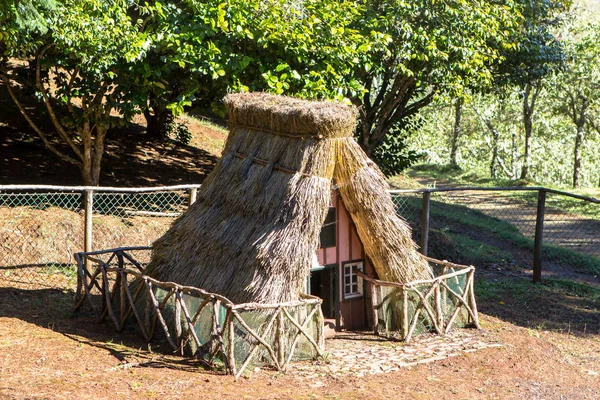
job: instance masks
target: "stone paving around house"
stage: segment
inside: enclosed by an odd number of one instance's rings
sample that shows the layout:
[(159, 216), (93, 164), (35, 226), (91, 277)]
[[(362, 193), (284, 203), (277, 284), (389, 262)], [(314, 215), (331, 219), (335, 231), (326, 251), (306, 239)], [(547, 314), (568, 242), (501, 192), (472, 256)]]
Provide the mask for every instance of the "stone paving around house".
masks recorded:
[(326, 340), (326, 351), (327, 355), (324, 360), (312, 362), (294, 362), (288, 368), (288, 372), (310, 379), (315, 379), (324, 375), (361, 377), (370, 374), (377, 374), (390, 372), (424, 363), (436, 361), (486, 348), (502, 346), (497, 341), (487, 336), (484, 331), (472, 329), (457, 329), (444, 336), (429, 334), (420, 335), (416, 337), (408, 344), (401, 342), (388, 340), (366, 332), (346, 332), (338, 333), (335, 339)]

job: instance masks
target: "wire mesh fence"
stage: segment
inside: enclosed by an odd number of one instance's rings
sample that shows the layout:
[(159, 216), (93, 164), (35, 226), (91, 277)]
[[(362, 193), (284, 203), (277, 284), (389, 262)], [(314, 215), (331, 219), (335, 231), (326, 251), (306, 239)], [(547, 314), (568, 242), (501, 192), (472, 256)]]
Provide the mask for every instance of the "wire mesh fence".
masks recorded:
[(396, 207), (397, 213), (412, 227), (413, 238), (417, 243), (421, 243), (421, 230), (422, 208), (422, 193), (418, 192), (394, 192), (392, 195), (392, 199)]
[[(165, 232), (172, 223), (194, 201), (197, 185), (172, 187), (131, 189), (70, 187), (0, 186), (0, 286), (34, 289), (53, 287), (73, 289), (76, 283), (75, 252), (99, 250), (125, 246), (148, 246)], [(551, 263), (560, 262), (572, 265), (575, 270), (600, 274), (600, 201), (542, 188), (520, 188), (513, 190), (502, 188), (477, 188), (472, 190), (454, 189), (428, 189), (405, 191), (392, 191), (392, 197), (398, 212), (412, 227), (415, 241), (432, 249), (441, 248), (441, 254), (430, 253), (435, 257), (454, 259), (440, 244), (441, 239), (460, 237), (460, 244), (466, 253), (476, 251), (487, 251), (490, 258), (503, 256), (494, 253), (482, 243), (503, 240), (534, 253), (539, 239), (541, 258)], [(536, 227), (539, 223), (539, 198), (542, 191), (545, 195), (545, 203), (541, 213), (543, 226), (542, 235), (536, 235)], [(86, 201), (86, 194), (94, 188), (90, 203)]]
[(84, 232), (84, 220), (82, 204), (82, 193), (74, 191), (20, 191), (0, 190), (0, 281), (11, 286), (26, 288), (64, 287), (74, 284), (75, 274), (73, 254), (82, 247)]
[[(177, 216), (183, 213), (193, 199), (198, 186), (191, 185), (166, 188), (142, 189), (70, 188), (0, 187), (0, 285), (26, 289), (57, 288), (74, 289), (76, 282), (76, 267), (73, 254), (85, 250), (89, 251), (126, 246), (148, 246), (165, 232)], [(90, 194), (92, 202), (86, 203), (86, 193)], [(89, 234), (90, 241), (86, 249), (86, 238)]]
[[(533, 267), (534, 277), (541, 272), (542, 261), (548, 266), (562, 264), (574, 274), (582, 272), (593, 275), (600, 275), (600, 200), (544, 188), (448, 188), (399, 191), (391, 192), (399, 214), (407, 220), (413, 229), (413, 237), (425, 251), (433, 252), (434, 257), (457, 257), (456, 251), (462, 250), (466, 259), (475, 252), (488, 252), (477, 255), (479, 259), (488, 257), (492, 261), (503, 256), (505, 252), (497, 248), (507, 244), (529, 255), (528, 266)], [(569, 277), (569, 271), (563, 269), (563, 277)], [(446, 254), (450, 247), (455, 253)], [(452, 246), (447, 246), (446, 240), (452, 242)]]
[[(93, 203), (92, 232), (93, 242), (91, 250), (95, 251), (123, 246), (150, 246), (152, 242), (164, 234), (174, 220), (186, 210), (190, 202), (189, 190), (160, 190), (162, 191), (117, 193), (111, 192), (98, 192), (93, 194)], [(150, 261), (145, 259), (144, 262)]]
[(558, 247), (569, 250), (575, 253), (586, 255), (591, 255), (600, 258), (600, 205), (583, 199), (579, 199), (565, 196), (561, 194), (552, 193), (548, 193), (546, 200), (546, 208), (544, 218), (544, 242), (549, 245)]

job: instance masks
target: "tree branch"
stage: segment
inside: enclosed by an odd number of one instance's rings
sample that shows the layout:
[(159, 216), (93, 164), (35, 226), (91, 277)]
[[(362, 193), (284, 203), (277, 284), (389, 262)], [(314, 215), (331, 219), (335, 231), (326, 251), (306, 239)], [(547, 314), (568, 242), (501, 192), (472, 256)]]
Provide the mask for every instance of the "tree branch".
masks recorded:
[(36, 86), (41, 93), (43, 98), (51, 120), (57, 131), (61, 137), (71, 148), (78, 157), (82, 158), (82, 153), (78, 147), (71, 138), (59, 121), (55, 113), (52, 105), (41, 80), (41, 61), (46, 51), (53, 47), (54, 42), (43, 47), (38, 55), (36, 70)]
[(2, 70), (2, 74), (5, 84), (10, 96), (20, 112), (32, 128), (42, 140), (47, 148), (60, 158), (65, 161), (78, 166), (81, 166), (81, 162), (63, 153), (54, 147), (50, 142), (46, 136), (29, 116), (24, 108), (17, 98), (13, 91), (8, 74), (5, 68), (3, 66)]
[[(75, 69), (71, 75), (67, 86), (68, 91), (70, 92), (72, 88), (73, 83), (79, 72), (79, 68), (75, 68)], [(68, 99), (67, 103), (67, 107), (69, 111), (71, 114), (75, 114), (74, 109), (72, 102), (71, 96), (69, 96)]]

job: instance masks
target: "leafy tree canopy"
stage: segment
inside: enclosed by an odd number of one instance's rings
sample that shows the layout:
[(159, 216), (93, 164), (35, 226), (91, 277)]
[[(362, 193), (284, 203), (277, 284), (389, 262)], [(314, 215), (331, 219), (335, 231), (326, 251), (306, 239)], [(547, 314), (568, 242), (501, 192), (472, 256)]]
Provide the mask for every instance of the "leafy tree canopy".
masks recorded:
[(565, 14), (571, 6), (572, 1), (548, 0), (520, 0), (519, 5), (522, 16), (518, 28), (511, 32), (510, 39), (518, 45), (507, 48), (501, 48), (501, 59), (494, 69), (496, 84), (503, 85), (510, 84), (523, 87), (536, 81), (561, 68), (564, 62), (564, 49), (556, 34)]
[[(503, 2), (455, 0), (442, 1), (420, 0), (408, 2), (396, 0), (368, 2), (365, 11), (355, 26), (368, 41), (363, 46), (366, 50), (359, 67), (353, 70), (353, 76), (364, 88), (364, 92), (348, 93), (352, 100), (361, 110), (358, 134), (360, 144), (370, 155), (386, 140), (386, 136), (392, 132), (403, 132), (411, 118), (438, 96), (442, 94), (452, 96), (463, 93), (470, 86), (487, 86), (493, 83), (493, 71), (491, 67), (502, 57), (502, 52), (515, 48), (513, 33), (518, 28), (521, 17), (517, 4), (510, 1)], [(398, 173), (395, 168), (389, 173)]]
[(46, 20), (42, 13), (53, 9), (56, 5), (55, 0), (0, 0), (0, 56), (5, 57), (9, 56), (22, 55), (26, 53), (25, 47), (31, 46), (32, 35), (35, 34), (45, 33), (47, 29)]

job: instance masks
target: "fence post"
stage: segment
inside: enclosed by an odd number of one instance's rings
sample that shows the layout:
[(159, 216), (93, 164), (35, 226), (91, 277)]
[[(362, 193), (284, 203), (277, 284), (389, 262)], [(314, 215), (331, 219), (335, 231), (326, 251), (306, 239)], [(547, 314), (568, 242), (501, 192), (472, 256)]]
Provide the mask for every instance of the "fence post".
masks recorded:
[(189, 192), (188, 207), (192, 205), (196, 200), (197, 196), (197, 188), (191, 188)]
[[(84, 252), (91, 252), (93, 245), (93, 236), (92, 238), (93, 231), (92, 227), (93, 205), (93, 199), (94, 191), (88, 189), (84, 191)], [(85, 262), (85, 266), (86, 270), (90, 271), (90, 261), (86, 258)]]
[(429, 232), (430, 210), (430, 202), (431, 194), (428, 190), (423, 193), (422, 203), (421, 222), (421, 253), (426, 256), (428, 253), (428, 240)]
[(533, 282), (536, 283), (541, 281), (542, 265), (542, 256), (543, 234), (543, 230), (545, 210), (546, 192), (545, 190), (539, 190), (538, 194), (538, 198), (535, 230), (534, 249), (533, 272)]

